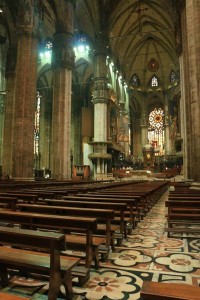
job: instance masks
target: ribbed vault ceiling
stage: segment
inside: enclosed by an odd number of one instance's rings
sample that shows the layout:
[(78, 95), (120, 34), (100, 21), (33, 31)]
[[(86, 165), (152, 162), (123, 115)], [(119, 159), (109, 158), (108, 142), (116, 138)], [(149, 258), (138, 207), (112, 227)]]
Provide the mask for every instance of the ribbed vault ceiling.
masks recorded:
[(108, 37), (108, 42), (111, 54), (117, 67), (121, 72), (127, 82), (135, 72), (138, 76), (144, 89), (146, 89), (153, 72), (148, 70), (148, 62), (153, 58), (158, 62), (159, 68), (156, 73), (160, 80), (163, 89), (168, 87), (169, 82), (169, 78), (171, 70), (178, 71), (179, 67), (175, 44), (175, 24), (176, 18), (174, 5), (174, 1), (170, 0), (103, 0), (99, 1), (93, 0), (89, 0), (81, 1), (77, 1), (76, 16), (76, 22), (77, 28), (87, 33), (93, 41), (99, 34), (103, 34)]
[[(161, 90), (167, 89), (169, 84), (170, 72), (173, 70), (179, 72), (179, 63), (176, 51), (176, 31), (177, 17), (175, 7), (176, 0), (77, 0), (75, 7), (75, 30), (83, 32), (88, 36), (92, 44), (95, 45), (95, 40), (102, 34), (108, 41), (108, 45), (109, 53), (116, 67), (121, 73), (128, 84), (133, 74), (137, 74), (141, 82), (141, 86), (144, 91), (148, 89), (148, 83), (154, 73), (160, 79)], [(43, 8), (43, 33), (46, 37), (51, 36), (55, 33), (56, 18), (63, 13), (62, 11), (64, 0), (40, 0)], [(9, 9), (9, 13), (5, 22), (16, 23), (16, 14), (18, 0), (5, 0)], [(155, 59), (159, 66), (156, 71), (149, 70), (148, 64), (151, 59)]]

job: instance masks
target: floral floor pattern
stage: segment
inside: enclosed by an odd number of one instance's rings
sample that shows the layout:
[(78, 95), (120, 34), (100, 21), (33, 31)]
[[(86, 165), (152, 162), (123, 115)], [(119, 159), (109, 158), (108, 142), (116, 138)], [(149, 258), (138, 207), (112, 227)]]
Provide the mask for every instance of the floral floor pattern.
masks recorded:
[[(167, 196), (167, 192), (137, 226), (123, 243), (121, 247), (117, 247), (116, 252), (109, 255), (109, 259), (105, 262), (101, 262), (101, 267), (99, 270), (91, 269), (91, 273), (90, 278), (84, 286), (79, 287), (73, 286), (74, 296), (74, 300), (137, 300), (141, 299), (140, 294), (140, 290), (144, 280), (149, 280), (158, 282), (176, 282), (200, 286), (200, 235), (194, 235), (189, 237), (185, 235), (179, 236), (175, 236), (168, 238), (165, 232), (166, 218), (165, 200)], [(8, 287), (4, 288), (4, 291), (17, 294), (23, 297), (28, 297), (33, 300), (40, 300), (47, 299), (48, 285), (48, 281), (33, 280), (24, 278), (13, 277)], [(65, 299), (64, 290), (61, 288), (60, 294), (58, 299)]]

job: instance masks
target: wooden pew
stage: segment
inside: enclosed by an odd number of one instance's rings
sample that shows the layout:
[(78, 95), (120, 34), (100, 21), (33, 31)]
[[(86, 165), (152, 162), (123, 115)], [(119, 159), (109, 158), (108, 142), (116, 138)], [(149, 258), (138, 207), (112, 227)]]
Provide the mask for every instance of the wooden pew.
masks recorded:
[(199, 300), (200, 298), (200, 287), (186, 284), (182, 283), (164, 283), (160, 282), (144, 281), (142, 286), (140, 295), (142, 300)]
[(200, 195), (200, 190), (190, 189), (183, 189), (185, 190), (181, 189), (182, 190), (178, 189), (179, 190), (174, 189), (176, 190), (170, 190), (170, 195), (178, 195), (176, 194), (183, 195), (187, 194), (186, 195), (188, 194), (189, 195), (195, 194), (193, 195)]
[[(53, 199), (58, 198), (66, 195), (70, 192), (71, 188), (68, 187), (64, 189), (63, 188), (59, 188), (51, 187), (52, 188), (48, 188), (24, 189), (20, 191), (24, 193), (29, 193), (38, 194), (40, 196), (40, 200), (41, 198), (46, 199), (44, 198)], [(76, 188), (76, 192), (77, 190), (79, 188)]]
[[(114, 218), (114, 211), (110, 209), (85, 208), (81, 207), (82, 208), (76, 207), (59, 206), (32, 204), (18, 204), (17, 209), (21, 211), (26, 212), (43, 213), (60, 215), (65, 216), (71, 216), (90, 217), (97, 218), (97, 222), (102, 220), (104, 221), (106, 225), (105, 246), (102, 247), (102, 239), (96, 238), (98, 237), (93, 236), (93, 245), (97, 247), (101, 248), (100, 252), (104, 254), (104, 256), (103, 254), (104, 260), (106, 256), (105, 254), (108, 253), (111, 246), (113, 247), (112, 243), (112, 239), (111, 222)], [(71, 238), (72, 240), (72, 235), (68, 235), (70, 236), (67, 236), (67, 242), (69, 245)], [(99, 245), (99, 241), (101, 241), (101, 245)], [(85, 247), (85, 243), (84, 241), (84, 245)]]
[[(128, 206), (126, 210), (124, 210), (124, 219), (125, 223), (124, 228), (124, 232), (125, 240), (127, 237), (128, 227), (130, 231), (130, 233), (134, 227), (135, 229), (136, 223), (136, 216), (138, 216), (138, 213), (134, 214), (133, 207), (135, 207), (137, 204), (135, 199), (131, 198), (113, 197), (115, 198), (109, 197), (102, 197), (98, 195), (95, 193), (89, 194), (91, 193), (88, 193), (84, 194), (78, 194), (75, 196), (64, 196), (63, 199), (69, 201), (77, 200), (80, 201), (100, 202), (113, 203), (124, 203)], [(115, 210), (115, 220), (118, 224), (119, 223), (121, 218), (121, 210), (119, 211)]]
[(9, 195), (7, 196), (0, 196), (0, 205), (4, 207), (7, 207), (13, 210), (16, 210), (17, 198), (18, 197), (10, 197)]
[(147, 211), (148, 213), (150, 206), (150, 196), (148, 192), (135, 191), (123, 190), (119, 190), (115, 189), (117, 190), (108, 190), (96, 192), (93, 194), (103, 195), (111, 197), (111, 196), (114, 197), (115, 195), (119, 197), (133, 198), (134, 199), (138, 201), (140, 209), (141, 209), (141, 217), (143, 218), (144, 214), (145, 216)]
[(169, 184), (168, 182), (158, 181), (146, 181), (148, 182), (143, 181), (135, 185), (124, 185), (120, 187), (114, 188), (112, 188), (113, 192), (114, 190), (118, 191), (117, 190), (132, 192), (147, 192), (151, 194), (156, 198), (161, 196), (168, 188)]
[(185, 200), (183, 199), (187, 200), (197, 198), (195, 199), (200, 199), (200, 194), (198, 193), (174, 193), (176, 194), (169, 193), (169, 194), (168, 198), (171, 199), (169, 198), (174, 199), (181, 199)]
[[(71, 269), (79, 263), (80, 259), (73, 257), (62, 257), (60, 252), (66, 250), (65, 235), (63, 234), (52, 232), (43, 232), (32, 230), (27, 230), (16, 228), (0, 227), (0, 240), (1, 244), (10, 245), (18, 248), (10, 248), (2, 246), (0, 248), (0, 260), (1, 270), (0, 274), (1, 280), (1, 286), (6, 287), (9, 283), (8, 268), (18, 269), (19, 271), (34, 272), (38, 274), (49, 275), (49, 285), (48, 300), (56, 300), (62, 283), (64, 285), (66, 292), (66, 299), (72, 299), (73, 295), (72, 286)], [(30, 252), (25, 250), (19, 250), (24, 247), (37, 251), (37, 252)], [(48, 255), (38, 251), (40, 250), (49, 252)]]
[[(64, 232), (68, 232), (75, 231), (80, 232), (79, 229), (86, 234), (85, 241), (86, 263), (86, 267), (90, 268), (93, 258), (95, 262), (95, 267), (98, 268), (99, 262), (98, 252), (96, 248), (94, 253), (93, 239), (93, 235), (97, 230), (97, 222), (96, 218), (92, 218), (65, 216), (61, 216), (45, 214), (39, 214), (28, 212), (21, 212), (17, 211), (15, 212), (8, 210), (0, 210), (0, 221), (7, 222), (10, 224), (18, 224), (22, 226), (20, 227), (31, 229), (42, 229), (46, 230), (46, 229)], [(79, 244), (79, 238), (77, 235), (77, 244)], [(101, 243), (105, 242), (105, 239), (102, 239)], [(67, 244), (67, 236), (65, 239)], [(75, 246), (75, 239), (74, 244)]]
[(5, 300), (29, 300), (32, 298), (28, 297), (29, 298), (22, 296), (24, 297), (21, 297), (17, 295), (12, 294), (4, 292), (0, 292), (0, 299)]
[[(175, 233), (179, 232), (182, 233), (200, 233), (200, 201), (193, 200), (189, 201), (181, 200), (174, 200), (170, 199), (172, 200), (167, 200), (165, 201), (165, 205), (168, 209), (167, 218), (168, 227), (164, 229), (167, 233), (168, 231), (168, 236), (170, 236), (170, 233), (174, 232)], [(174, 225), (178, 226), (176, 227), (172, 226)]]
[(4, 197), (14, 197), (18, 199), (18, 203), (21, 200), (34, 203), (37, 201), (38, 201), (38, 195), (36, 194), (32, 194), (20, 193), (16, 192), (18, 193), (12, 192), (7, 192), (5, 193), (0, 193), (0, 198), (1, 196)]
[(17, 192), (25, 194), (34, 194), (38, 195), (39, 200), (40, 199), (44, 199), (47, 198), (52, 199), (56, 198), (56, 194), (54, 192), (46, 190), (34, 189), (23, 189), (19, 191), (17, 191)]
[[(139, 220), (142, 219), (142, 214), (144, 205), (143, 204), (143, 197), (138, 195), (136, 196), (129, 195), (117, 192), (110, 192), (106, 193), (102, 191), (102, 192), (89, 193), (83, 194), (79, 193), (75, 196), (78, 197), (88, 197), (97, 199), (101, 198), (106, 200), (104, 201), (110, 201), (115, 202), (115, 200), (120, 202), (124, 202), (127, 203), (129, 209), (125, 212), (125, 216), (130, 216), (132, 220), (133, 226), (133, 228), (135, 228)], [(70, 199), (69, 196), (65, 196), (67, 197), (62, 197), (65, 199)]]
[(0, 299), (5, 300), (29, 300), (32, 298), (28, 297), (29, 298), (22, 296), (24, 297), (21, 297), (17, 295), (12, 294), (4, 292), (0, 292)]
[[(103, 191), (104, 194), (112, 194), (117, 193), (121, 195), (128, 196), (136, 197), (138, 196), (142, 197), (143, 201), (142, 200), (143, 211), (143, 215), (145, 215), (160, 198), (167, 189), (168, 187), (168, 183), (158, 182), (140, 182), (140, 183), (132, 185), (125, 185), (109, 189), (110, 190), (106, 189)], [(103, 193), (101, 191), (97, 193)]]
[[(116, 225), (112, 224), (111, 229), (113, 233), (115, 232), (114, 236), (117, 240), (118, 245), (121, 245), (124, 236), (125, 228), (124, 211), (128, 210), (127, 209), (127, 204), (125, 203), (117, 202), (111, 202), (113, 203), (107, 202), (96, 202), (89, 200), (91, 201), (86, 201), (83, 199), (79, 201), (75, 196), (76, 199), (72, 200), (64, 199), (65, 200), (58, 199), (54, 199), (54, 200), (50, 199), (46, 199), (42, 202), (49, 204), (47, 205), (61, 206), (65, 206), (88, 208), (109, 209), (116, 211), (120, 213), (119, 221), (119, 225)], [(97, 228), (97, 232), (101, 234), (105, 235), (106, 229), (106, 228), (105, 224), (98, 224)], [(117, 235), (116, 233), (119, 229), (119, 233)], [(118, 218), (118, 213), (117, 216)]]

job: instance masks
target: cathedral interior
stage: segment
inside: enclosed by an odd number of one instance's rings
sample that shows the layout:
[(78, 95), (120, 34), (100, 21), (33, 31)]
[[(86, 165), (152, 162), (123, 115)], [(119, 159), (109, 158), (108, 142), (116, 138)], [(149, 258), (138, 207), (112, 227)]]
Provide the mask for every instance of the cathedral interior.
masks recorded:
[[(200, 283), (200, 100), (200, 0), (0, 0), (0, 300), (134, 300), (177, 299), (198, 300)], [(164, 283), (171, 285), (165, 289), (163, 297), (155, 296), (154, 284), (150, 291), (150, 297), (144, 298), (141, 292), (145, 282), (157, 284), (158, 290), (165, 287)], [(170, 298), (171, 293), (177, 294)]]
[(159, 0), (100, 0), (36, 0), (0, 0), (0, 59), (1, 63), (0, 78), (0, 154), (1, 176), (18, 180), (31, 180), (37, 177), (44, 177), (56, 179), (77, 179), (81, 177), (96, 179), (106, 178), (113, 175), (115, 170), (125, 169), (134, 170), (148, 170), (152, 172), (163, 172), (167, 169), (177, 169), (185, 178), (198, 181), (200, 176), (199, 143), (199, 58), (198, 45), (199, 1)]

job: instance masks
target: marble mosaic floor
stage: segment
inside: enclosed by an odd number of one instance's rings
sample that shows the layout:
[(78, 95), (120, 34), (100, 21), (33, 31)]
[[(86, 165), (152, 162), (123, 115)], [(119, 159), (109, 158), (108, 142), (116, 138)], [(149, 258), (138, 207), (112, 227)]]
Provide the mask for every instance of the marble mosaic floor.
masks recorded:
[[(200, 235), (195, 235), (188, 237), (185, 235), (168, 238), (164, 230), (166, 222), (166, 212), (164, 202), (167, 196), (167, 192), (132, 232), (115, 253), (111, 253), (107, 262), (101, 263), (101, 268), (97, 271), (92, 268), (90, 279), (84, 286), (80, 287), (74, 286), (74, 300), (112, 300), (110, 299), (125, 300), (127, 299), (134, 300), (140, 299), (140, 291), (143, 281), (147, 280), (163, 282), (173, 282), (190, 284), (200, 286)], [(34, 300), (43, 299), (47, 299), (48, 282), (42, 282), (39, 280), (35, 280), (13, 277), (9, 286), (3, 290), (23, 296), (27, 296)], [(62, 288), (58, 299), (64, 299)]]

